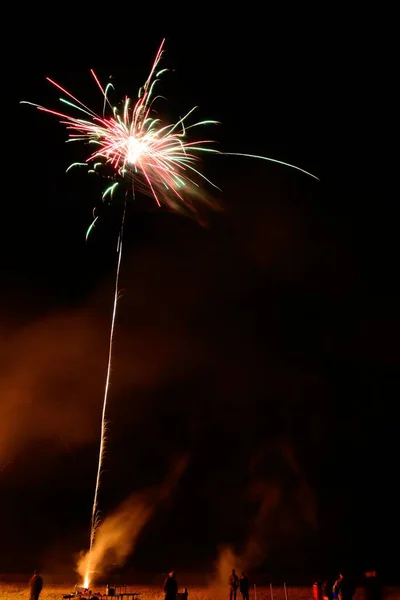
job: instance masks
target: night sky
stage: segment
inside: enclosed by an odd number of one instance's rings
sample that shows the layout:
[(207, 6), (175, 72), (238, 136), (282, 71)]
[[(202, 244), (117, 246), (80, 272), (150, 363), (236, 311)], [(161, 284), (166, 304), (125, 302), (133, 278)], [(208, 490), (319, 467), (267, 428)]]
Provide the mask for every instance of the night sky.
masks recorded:
[(103, 82), (112, 74), (117, 94), (136, 96), (163, 35), (167, 38), (164, 64), (174, 70), (165, 78), (166, 117), (175, 119), (197, 104), (200, 117), (217, 119), (223, 124), (208, 132), (224, 150), (260, 154), (294, 163), (320, 177), (321, 183), (282, 166), (236, 158), (211, 157), (204, 161), (204, 173), (224, 190), (214, 196), (224, 210), (207, 214), (207, 227), (157, 208), (151, 199), (138, 198), (128, 209), (110, 407), (110, 438), (100, 505), (105, 515), (134, 491), (162, 482), (172, 462), (184, 454), (190, 461), (172, 497), (143, 530), (131, 560), (138, 570), (157, 572), (171, 569), (212, 570), (220, 544), (231, 544), (239, 554), (251, 537), (261, 548), (255, 569), (297, 577), (331, 572), (344, 565), (356, 573), (374, 564), (389, 576), (398, 572), (392, 541), (399, 536), (398, 336), (399, 332), (397, 187), (390, 188), (386, 158), (393, 115), (390, 100), (390, 80), (368, 35), (344, 24), (339, 15), (312, 25), (311, 15), (269, 15), (267, 24), (255, 26), (257, 15), (235, 15), (233, 23), (212, 24), (212, 18), (190, 16), (185, 29), (168, 21), (152, 29), (152, 16), (132, 18), (131, 9), (115, 18), (114, 13), (68, 19), (25, 13), (5, 68), (4, 148), (1, 226), (0, 469), (1, 548), (0, 572), (26, 572), (37, 566), (52, 571), (73, 567), (74, 553), (86, 547), (97, 463), (98, 441), (115, 267), (119, 205), (102, 210), (99, 226), (86, 244), (85, 236), (95, 206), (100, 210), (102, 183), (78, 171), (64, 175), (69, 164), (84, 157), (85, 148), (63, 143), (67, 134), (55, 118), (18, 103), (27, 100), (58, 109), (58, 94), (44, 78), (50, 76), (100, 112), (103, 102), (88, 72), (93, 67)]

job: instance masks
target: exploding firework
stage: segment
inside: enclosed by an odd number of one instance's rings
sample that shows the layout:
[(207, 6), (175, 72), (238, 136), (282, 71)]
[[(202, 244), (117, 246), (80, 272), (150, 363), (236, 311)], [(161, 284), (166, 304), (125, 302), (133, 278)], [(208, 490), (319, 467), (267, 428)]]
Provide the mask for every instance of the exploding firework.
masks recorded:
[[(104, 98), (103, 117), (98, 115), (56, 82), (49, 78), (46, 79), (68, 97), (59, 99), (62, 103), (85, 115), (85, 118), (75, 117), (34, 104), (39, 110), (58, 116), (69, 132), (69, 142), (77, 141), (86, 142), (95, 147), (84, 163), (73, 163), (68, 169), (79, 166), (87, 166), (90, 173), (97, 173), (112, 181), (103, 194), (103, 199), (110, 195), (124, 182), (131, 182), (136, 190), (152, 196), (160, 207), (162, 204), (175, 208), (177, 202), (185, 203), (183, 188), (187, 199), (189, 189), (199, 186), (199, 180), (204, 180), (213, 185), (196, 167), (202, 153), (218, 151), (208, 147), (212, 140), (200, 139), (190, 142), (187, 137), (188, 130), (201, 126), (216, 124), (216, 121), (201, 121), (186, 125), (195, 108), (173, 124), (163, 125), (159, 118), (155, 118), (153, 108), (154, 102), (160, 96), (155, 96), (155, 91), (161, 75), (168, 69), (157, 70), (163, 53), (164, 39), (159, 49), (147, 80), (140, 90), (137, 101), (133, 102), (127, 96), (120, 106), (112, 106), (108, 96), (113, 86), (109, 83), (104, 89), (93, 69), (91, 73)], [(111, 116), (105, 116), (107, 106), (111, 112)]]
[[(154, 103), (160, 96), (154, 95), (158, 82), (167, 69), (157, 70), (162, 57), (165, 40), (163, 40), (157, 53), (149, 75), (135, 102), (126, 97), (119, 106), (113, 106), (109, 99), (109, 93), (113, 86), (109, 83), (104, 89), (93, 69), (92, 75), (103, 96), (103, 109), (101, 117), (52, 79), (47, 78), (49, 82), (63, 93), (67, 98), (60, 98), (60, 102), (84, 116), (73, 116), (29, 102), (23, 102), (58, 117), (69, 133), (69, 142), (79, 141), (89, 143), (93, 148), (84, 163), (73, 163), (67, 170), (73, 167), (84, 166), (88, 168), (88, 172), (98, 174), (106, 178), (109, 182), (103, 194), (103, 200), (113, 196), (116, 189), (125, 183), (134, 196), (136, 190), (152, 197), (159, 206), (164, 205), (176, 210), (181, 204), (192, 209), (189, 199), (194, 190), (199, 188), (202, 180), (217, 188), (197, 167), (202, 155), (206, 153), (262, 159), (290, 167), (317, 179), (314, 175), (294, 165), (268, 157), (219, 151), (211, 146), (213, 140), (203, 139), (192, 141), (187, 137), (189, 131), (202, 126), (217, 124), (216, 120), (205, 120), (187, 124), (195, 108), (173, 124), (164, 124), (154, 113)], [(89, 588), (93, 574), (90, 558), (100, 521), (98, 507), (99, 492), (106, 444), (107, 422), (107, 405), (110, 380), (115, 323), (119, 291), (119, 278), (122, 255), (122, 246), (126, 204), (126, 194), (118, 241), (118, 253), (113, 310), (111, 325), (107, 372), (102, 412), (99, 457), (92, 513), (89, 557), (84, 583), (84, 588)], [(88, 230), (88, 235), (97, 220), (97, 216)], [(106, 116), (107, 108), (110, 114)]]
[[(136, 190), (152, 196), (158, 205), (165, 204), (175, 209), (177, 202), (186, 203), (193, 187), (199, 187), (199, 181), (203, 180), (217, 188), (196, 166), (204, 153), (208, 153), (255, 158), (270, 161), (296, 169), (315, 178), (312, 174), (296, 166), (275, 159), (247, 154), (222, 152), (210, 146), (214, 140), (200, 139), (191, 142), (188, 138), (188, 131), (202, 126), (218, 124), (212, 120), (204, 120), (186, 125), (196, 108), (192, 108), (186, 115), (173, 124), (164, 125), (159, 118), (155, 118), (153, 109), (155, 101), (162, 97), (154, 95), (161, 77), (168, 69), (157, 70), (162, 57), (165, 40), (163, 40), (156, 56), (149, 75), (135, 102), (126, 97), (120, 106), (113, 106), (109, 99), (109, 91), (114, 87), (109, 83), (104, 89), (93, 69), (91, 73), (104, 98), (103, 116), (98, 115), (68, 91), (48, 77), (49, 82), (65, 94), (68, 98), (59, 98), (62, 103), (85, 115), (85, 118), (74, 117), (33, 103), (37, 109), (58, 116), (69, 132), (69, 142), (77, 141), (86, 142), (95, 147), (84, 163), (74, 163), (68, 168), (80, 166), (90, 167), (89, 172), (101, 174), (112, 181), (103, 194), (103, 199), (112, 194), (121, 183), (129, 181), (133, 183)], [(111, 112), (111, 116), (105, 116), (107, 106)]]

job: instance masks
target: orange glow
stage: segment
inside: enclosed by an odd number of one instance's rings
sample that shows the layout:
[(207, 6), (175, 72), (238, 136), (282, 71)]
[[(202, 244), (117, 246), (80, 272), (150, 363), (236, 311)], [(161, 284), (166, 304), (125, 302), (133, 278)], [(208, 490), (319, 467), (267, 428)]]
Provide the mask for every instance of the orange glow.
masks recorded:
[(106, 573), (111, 562), (117, 565), (121, 565), (134, 547), (137, 539), (144, 526), (148, 523), (154, 512), (162, 503), (168, 500), (175, 489), (188, 464), (188, 456), (181, 456), (172, 466), (166, 477), (165, 481), (160, 485), (135, 493), (129, 497), (112, 513), (105, 518), (98, 526), (94, 543), (90, 550), (80, 556), (77, 566), (77, 572), (84, 580), (84, 587), (89, 588), (90, 584), (93, 584), (98, 576)]

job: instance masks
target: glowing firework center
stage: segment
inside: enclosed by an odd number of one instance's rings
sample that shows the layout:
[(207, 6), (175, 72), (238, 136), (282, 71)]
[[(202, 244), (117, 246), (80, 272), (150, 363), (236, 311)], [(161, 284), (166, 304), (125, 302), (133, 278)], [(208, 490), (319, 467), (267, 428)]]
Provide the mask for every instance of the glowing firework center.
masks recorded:
[(127, 162), (130, 164), (136, 165), (137, 161), (146, 150), (146, 146), (145, 143), (139, 140), (133, 136), (129, 136), (127, 143), (127, 156), (126, 154)]

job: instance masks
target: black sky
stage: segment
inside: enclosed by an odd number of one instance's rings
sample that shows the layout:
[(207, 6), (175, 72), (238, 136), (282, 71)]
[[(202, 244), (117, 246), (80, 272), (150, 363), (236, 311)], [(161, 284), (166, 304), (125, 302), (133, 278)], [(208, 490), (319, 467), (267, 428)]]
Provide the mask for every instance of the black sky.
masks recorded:
[[(3, 172), (1, 254), (2, 387), (4, 456), (0, 455), (0, 504), (3, 516), (0, 571), (29, 569), (39, 559), (46, 568), (55, 556), (68, 557), (85, 546), (95, 476), (98, 429), (112, 293), (117, 209), (106, 212), (90, 243), (85, 244), (85, 233), (101, 191), (98, 183), (79, 173), (64, 175), (79, 151), (63, 143), (66, 133), (56, 120), (17, 102), (28, 99), (57, 109), (58, 95), (44, 79), (49, 75), (91, 106), (102, 106), (88, 71), (93, 67), (103, 80), (112, 74), (117, 90), (133, 96), (145, 77), (161, 38), (167, 36), (165, 64), (174, 69), (164, 84), (173, 117), (198, 104), (200, 114), (223, 122), (213, 134), (223, 149), (267, 155), (298, 165), (322, 178), (320, 183), (282, 167), (232, 158), (206, 160), (206, 174), (221, 187), (224, 213), (211, 216), (208, 229), (154, 208), (150, 200), (129, 207), (122, 281), (125, 291), (120, 307), (111, 410), (113, 424), (102, 501), (105, 512), (134, 490), (161, 481), (173, 456), (188, 452), (191, 460), (172, 505), (157, 516), (143, 534), (134, 557), (139, 569), (156, 570), (184, 567), (212, 566), (219, 543), (233, 543), (239, 552), (252, 528), (262, 499), (248, 500), (254, 485), (281, 489), (279, 512), (256, 527), (266, 547), (263, 568), (293, 574), (335, 569), (344, 564), (357, 571), (375, 562), (389, 574), (397, 572), (390, 539), (398, 534), (398, 387), (397, 194), (390, 186), (384, 161), (392, 119), (389, 64), (382, 61), (372, 37), (339, 16), (270, 14), (267, 23), (256, 27), (257, 13), (250, 11), (218, 25), (197, 15), (185, 26), (138, 26), (129, 14), (109, 28), (106, 15), (71, 21), (34, 13), (20, 22), (8, 63), (5, 120), (7, 150)], [(11, 412), (15, 429), (5, 437)]]

